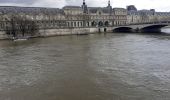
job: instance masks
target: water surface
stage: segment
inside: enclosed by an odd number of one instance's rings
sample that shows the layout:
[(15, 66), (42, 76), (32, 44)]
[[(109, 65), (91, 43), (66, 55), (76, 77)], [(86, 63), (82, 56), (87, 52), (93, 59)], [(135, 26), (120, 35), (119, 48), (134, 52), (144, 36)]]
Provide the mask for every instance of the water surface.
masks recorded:
[(31, 40), (22, 42), (0, 41), (0, 100), (170, 100), (170, 36), (166, 35), (154, 35), (130, 34), (116, 33), (111, 34), (94, 34), (82, 36), (64, 36), (48, 38), (31, 39)]

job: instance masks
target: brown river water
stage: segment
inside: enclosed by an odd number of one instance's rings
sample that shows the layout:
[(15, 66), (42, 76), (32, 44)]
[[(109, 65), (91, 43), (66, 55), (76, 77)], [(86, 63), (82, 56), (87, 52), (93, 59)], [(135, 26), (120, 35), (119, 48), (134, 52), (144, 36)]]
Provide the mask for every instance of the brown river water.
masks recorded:
[(46, 38), (38, 38), (20, 42), (4, 41), (0, 41), (0, 100), (170, 100), (170, 35), (150, 34), (151, 35), (143, 34), (136, 34), (114, 33), (109, 33), (107, 34), (94, 34), (78, 36), (75, 35), (71, 36), (62, 36)]

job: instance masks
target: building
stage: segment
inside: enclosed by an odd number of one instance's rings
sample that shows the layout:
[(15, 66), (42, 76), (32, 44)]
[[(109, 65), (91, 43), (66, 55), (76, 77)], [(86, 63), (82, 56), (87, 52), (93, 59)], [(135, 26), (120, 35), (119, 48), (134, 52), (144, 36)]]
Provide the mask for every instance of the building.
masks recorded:
[(136, 24), (151, 23), (156, 23), (165, 21), (165, 22), (170, 20), (170, 12), (157, 12), (153, 9), (147, 10), (137, 10), (137, 8), (133, 5), (129, 5), (131, 6), (127, 6), (127, 24)]
[(115, 26), (126, 25), (127, 23), (127, 10), (123, 8), (113, 8), (113, 13), (114, 19), (113, 26)]
[[(83, 0), (83, 4), (80, 6), (66, 6), (61, 9), (57, 8), (51, 8), (31, 7), (25, 7), (5, 6), (1, 6), (0, 9), (0, 18), (6, 20), (0, 20), (2, 25), (0, 25), (1, 26), (5, 26), (6, 22), (10, 21), (10, 16), (13, 15), (18, 15), (35, 21), (39, 27), (40, 28), (63, 28), (90, 27), (106, 27), (113, 26), (122, 25), (126, 24), (127, 18), (127, 10), (123, 8), (112, 8), (111, 3), (110, 5), (110, 0), (108, 1), (108, 5), (105, 7), (88, 7), (88, 6), (85, 1), (86, 0)], [(3, 28), (5, 27), (1, 27), (1, 29)]]
[(110, 3), (110, 0), (108, 2), (106, 7), (90, 7), (86, 4), (85, 0), (83, 0), (83, 2), (81, 6), (66, 6), (61, 9), (57, 8), (52, 8), (32, 7), (25, 7), (5, 6), (0, 6), (0, 29), (2, 30), (7, 26), (11, 16), (15, 15), (32, 20), (36, 22), (40, 29), (49, 29), (64, 28), (68, 28), (95, 27), (104, 27), (119, 26), (129, 24), (133, 24), (152, 23), (164, 21), (169, 21), (170, 19), (170, 13), (168, 12), (157, 12), (153, 9), (149, 10), (137, 10), (137, 8), (133, 5), (127, 6), (127, 8), (126, 9), (122, 8), (113, 8)]

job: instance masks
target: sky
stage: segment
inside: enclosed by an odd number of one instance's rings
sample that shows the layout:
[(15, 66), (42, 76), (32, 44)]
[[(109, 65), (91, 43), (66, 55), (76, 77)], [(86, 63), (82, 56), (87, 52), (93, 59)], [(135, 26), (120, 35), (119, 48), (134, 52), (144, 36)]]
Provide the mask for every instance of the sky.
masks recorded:
[[(82, 1), (84, 0), (0, 0), (0, 6), (18, 6), (35, 7), (48, 7), (57, 8), (61, 8), (66, 5), (73, 5), (78, 6), (82, 5)], [(119, 7), (126, 8), (127, 5), (135, 5), (139, 10), (144, 9), (156, 9), (156, 11), (170, 12), (170, 0), (111, 0), (111, 5), (114, 7)], [(107, 6), (108, 0), (86, 0), (86, 4), (91, 7), (103, 7)]]

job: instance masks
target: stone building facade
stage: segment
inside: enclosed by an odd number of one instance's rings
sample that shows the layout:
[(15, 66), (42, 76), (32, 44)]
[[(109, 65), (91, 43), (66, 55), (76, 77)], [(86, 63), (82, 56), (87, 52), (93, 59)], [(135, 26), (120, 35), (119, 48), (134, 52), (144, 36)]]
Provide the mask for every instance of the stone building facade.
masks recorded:
[(127, 6), (127, 24), (137, 24), (150, 23), (154, 23), (165, 22), (170, 21), (170, 12), (157, 12), (153, 9), (147, 10), (137, 10), (137, 8), (133, 5), (129, 5), (131, 6)]
[(68, 27), (107, 27), (116, 25), (125, 24), (126, 24), (127, 17), (127, 13), (126, 9), (122, 8), (112, 8), (111, 4), (110, 6), (110, 1), (108, 2), (108, 6), (106, 7), (88, 7), (85, 2), (85, 0), (83, 1), (83, 6), (67, 6), (63, 7), (64, 13), (65, 11), (66, 21)]
[(83, 0), (83, 4), (80, 6), (66, 6), (61, 9), (55, 8), (49, 8), (29, 7), (21, 7), (1, 6), (0, 9), (0, 30), (2, 30), (9, 24), (7, 24), (10, 20), (11, 16), (15, 15), (19, 16), (35, 21), (37, 25), (38, 25), (40, 29), (46, 29), (65, 28), (72, 28), (91, 27), (107, 27), (121, 25), (125, 25), (127, 21), (127, 10), (123, 8), (112, 8), (112, 7), (109, 0), (107, 7), (88, 7), (88, 6), (85, 1), (86, 0)]
[(18, 7), (4, 6), (0, 6), (0, 30), (5, 30), (6, 26), (8, 26), (9, 22), (10, 22), (11, 16), (18, 16), (32, 20), (37, 24), (40, 29), (54, 29), (75, 28), (89, 28), (94, 27), (92, 28), (108, 27), (125, 25), (130, 24), (150, 23), (166, 21), (170, 21), (170, 13), (168, 12), (157, 12), (153, 9), (149, 10), (137, 10), (137, 8), (133, 5), (127, 6), (127, 9), (121, 8), (113, 8), (110, 3), (110, 0), (108, 2), (107, 6), (105, 7), (90, 7), (86, 4), (85, 0), (83, 0), (83, 2), (81, 6), (66, 6), (61, 9), (57, 8), (51, 8), (31, 7)]

